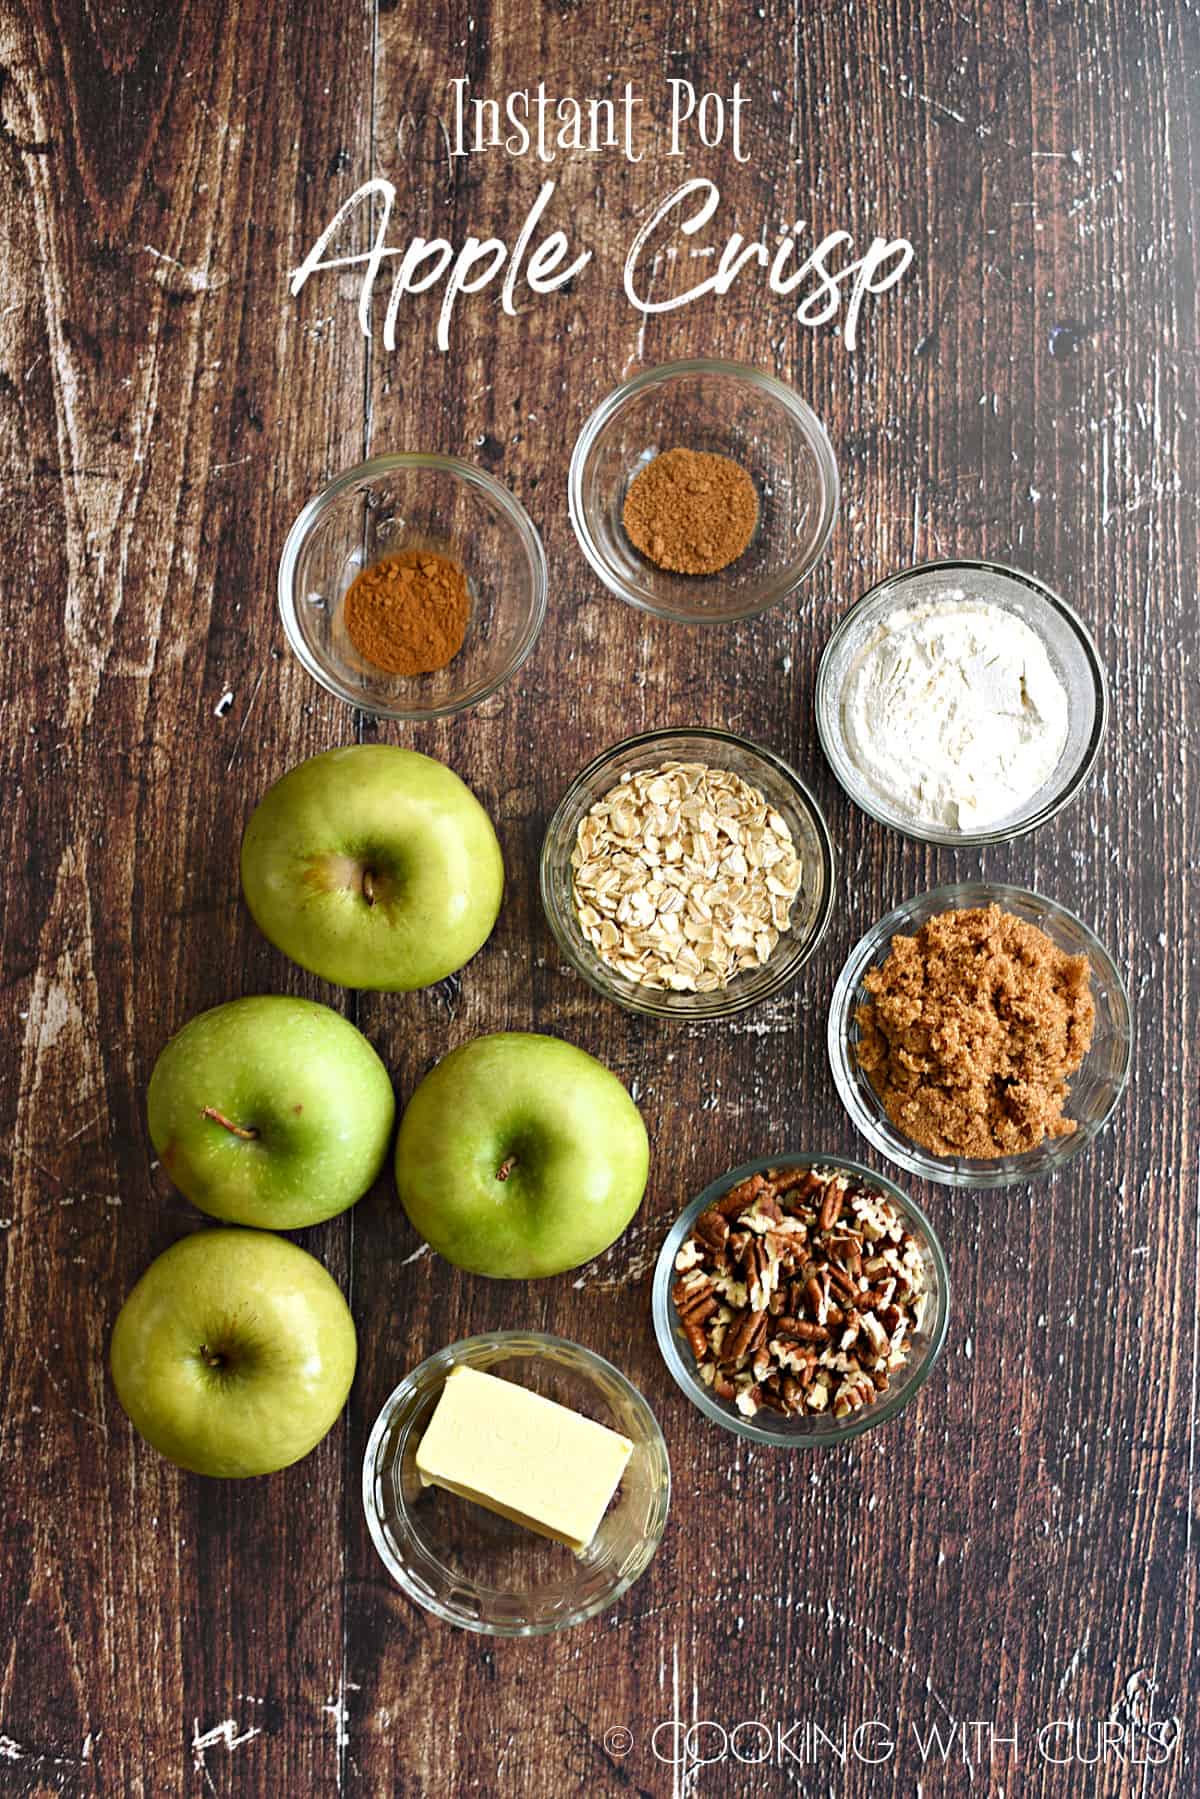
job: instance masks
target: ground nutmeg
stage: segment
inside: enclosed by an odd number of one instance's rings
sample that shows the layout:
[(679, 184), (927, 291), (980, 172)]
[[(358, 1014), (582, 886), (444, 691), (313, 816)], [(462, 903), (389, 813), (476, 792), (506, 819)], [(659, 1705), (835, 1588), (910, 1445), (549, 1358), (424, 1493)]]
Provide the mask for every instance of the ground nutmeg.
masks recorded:
[(733, 563), (745, 550), (758, 523), (758, 494), (750, 474), (734, 459), (715, 453), (675, 447), (660, 454), (640, 470), (629, 485), (623, 508), (624, 529), (637, 550), (664, 570), (690, 575), (713, 574)]
[(459, 652), (465, 639), (471, 604), (467, 576), (459, 564), (435, 552), (409, 548), (387, 555), (362, 570), (346, 593), (342, 618), (351, 643), (362, 658), (384, 672), (402, 676), (413, 676), (442, 670)]

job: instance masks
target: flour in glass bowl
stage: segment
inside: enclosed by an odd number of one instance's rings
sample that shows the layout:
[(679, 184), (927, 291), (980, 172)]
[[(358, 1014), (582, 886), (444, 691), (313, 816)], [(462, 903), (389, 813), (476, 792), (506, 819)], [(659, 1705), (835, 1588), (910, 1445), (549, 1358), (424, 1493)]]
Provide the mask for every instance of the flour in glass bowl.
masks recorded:
[(1014, 611), (954, 589), (939, 598), (889, 613), (871, 632), (853, 659), (844, 688), (843, 723), (846, 745), (860, 777), (881, 808), (904, 824), (967, 832), (982, 831), (1020, 814), (1053, 776), (1069, 737), (1068, 696), (1037, 633)]

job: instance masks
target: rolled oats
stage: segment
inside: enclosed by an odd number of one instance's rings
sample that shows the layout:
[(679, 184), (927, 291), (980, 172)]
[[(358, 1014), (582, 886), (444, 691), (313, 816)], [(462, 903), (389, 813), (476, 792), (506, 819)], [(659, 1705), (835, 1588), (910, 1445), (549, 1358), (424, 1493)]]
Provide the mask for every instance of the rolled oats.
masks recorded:
[(698, 763), (669, 762), (628, 776), (597, 801), (580, 823), (572, 858), (574, 903), (581, 930), (602, 961), (636, 983), (665, 991), (710, 992), (723, 987), (739, 972), (765, 965), (790, 925), (792, 906), (801, 886), (802, 870), (787, 823), (758, 790), (731, 770)]

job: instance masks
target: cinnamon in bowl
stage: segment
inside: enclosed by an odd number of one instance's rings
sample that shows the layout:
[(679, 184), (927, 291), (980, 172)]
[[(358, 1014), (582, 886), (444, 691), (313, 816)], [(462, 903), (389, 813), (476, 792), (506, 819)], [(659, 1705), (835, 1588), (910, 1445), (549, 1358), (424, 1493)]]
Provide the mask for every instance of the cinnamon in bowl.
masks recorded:
[(467, 576), (460, 564), (434, 551), (407, 547), (371, 563), (359, 573), (345, 594), (342, 617), (346, 633), (357, 654), (367, 663), (385, 673), (408, 677), (432, 673), (445, 668), (463, 647), (471, 611), (471, 597)]

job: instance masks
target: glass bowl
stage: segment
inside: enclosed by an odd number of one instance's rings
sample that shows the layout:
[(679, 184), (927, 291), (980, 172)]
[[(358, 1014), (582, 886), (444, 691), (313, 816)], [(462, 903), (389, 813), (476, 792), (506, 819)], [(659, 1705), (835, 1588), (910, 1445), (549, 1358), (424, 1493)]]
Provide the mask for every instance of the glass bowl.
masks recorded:
[[(839, 479), (832, 449), (821, 421), (792, 389), (774, 377), (740, 364), (700, 359), (645, 370), (612, 392), (586, 421), (573, 451), (567, 484), (570, 516), (583, 553), (602, 582), (618, 597), (657, 616), (690, 623), (720, 623), (752, 616), (793, 596), (818, 560), (832, 531), (838, 507)], [(750, 544), (737, 560), (713, 576), (687, 576), (660, 569), (637, 553), (625, 532), (621, 516), (630, 480), (661, 452), (677, 447), (720, 453), (737, 461), (752, 477), (759, 497), (759, 519)]]
[[(539, 535), (521, 504), (487, 473), (453, 457), (428, 454), (394, 454), (375, 458), (341, 474), (306, 504), (288, 534), (278, 572), (279, 605), (289, 645), (306, 670), (325, 689), (347, 703), (385, 718), (415, 721), (456, 713), (481, 702), (514, 674), (530, 655), (544, 620), (547, 595), (546, 562)], [(472, 608), (464, 646), (444, 669), (412, 678), (385, 673), (361, 658), (347, 636), (343, 618), (344, 595), (360, 571), (383, 555), (411, 547), (435, 551), (461, 564), (468, 577)]]
[[(991, 562), (962, 560), (922, 564), (885, 579), (862, 596), (842, 617), (825, 647), (818, 670), (815, 702), (818, 733), (825, 754), (848, 797), (872, 818), (914, 840), (941, 845), (977, 845), (1009, 841), (1037, 828), (1065, 807), (1087, 782), (1106, 731), (1108, 708), (1106, 679), (1096, 646), (1084, 623), (1069, 605), (1033, 576)], [(1053, 774), (1020, 810), (979, 831), (963, 831), (916, 823), (888, 810), (882, 799), (861, 778), (847, 744), (844, 720), (844, 694), (857, 657), (874, 630), (892, 611), (944, 597), (951, 592), (997, 605), (1021, 618), (1041, 641), (1068, 698), (1068, 738)]]
[[(709, 1420), (754, 1443), (790, 1448), (831, 1448), (851, 1440), (897, 1416), (920, 1391), (942, 1352), (949, 1323), (949, 1274), (944, 1254), (933, 1228), (919, 1207), (889, 1179), (841, 1155), (782, 1154), (749, 1162), (719, 1177), (684, 1209), (670, 1231), (659, 1254), (652, 1285), (653, 1322), (660, 1351), (676, 1384)], [(826, 1168), (852, 1173), (893, 1203), (921, 1250), (930, 1299), (921, 1331), (909, 1338), (914, 1352), (879, 1401), (839, 1419), (827, 1413), (789, 1417), (763, 1408), (750, 1419), (713, 1393), (696, 1375), (696, 1364), (671, 1298), (675, 1258), (698, 1217), (740, 1181), (769, 1169)]]
[[(723, 1018), (768, 999), (785, 988), (812, 954), (826, 929), (833, 905), (835, 864), (832, 842), (820, 807), (796, 773), (771, 751), (722, 730), (697, 727), (689, 729), (659, 729), (624, 740), (595, 758), (571, 783), (548, 824), (541, 853), (540, 876), (542, 904), (559, 949), (571, 967), (600, 994), (635, 1013), (691, 1021)], [(674, 760), (701, 762), (731, 770), (759, 790), (788, 824), (803, 871), (802, 885), (792, 909), (792, 923), (763, 967), (743, 971), (724, 988), (704, 993), (661, 992), (634, 982), (604, 963), (584, 936), (574, 908), (572, 857), (581, 820), (601, 796), (633, 772)]]
[[(644, 1398), (613, 1365), (579, 1345), (535, 1332), (501, 1331), (464, 1340), (435, 1353), (405, 1378), (389, 1397), (372, 1428), (363, 1467), (363, 1501), (372, 1540), (388, 1571), (408, 1596), (437, 1617), (475, 1633), (534, 1637), (587, 1621), (617, 1601), (647, 1568), (661, 1539), (669, 1510), (670, 1472), (664, 1437)], [(422, 1486), (415, 1465), (416, 1448), (451, 1368), (462, 1363), (514, 1380), (625, 1435), (635, 1446), (617, 1492), (590, 1546), (579, 1554), (439, 1488)]]
[[(974, 1189), (998, 1188), (1051, 1176), (1084, 1152), (1113, 1114), (1127, 1083), (1131, 1052), (1131, 1016), (1127, 992), (1121, 975), (1105, 948), (1082, 922), (1053, 901), (1018, 887), (982, 882), (946, 884), (902, 904), (877, 923), (855, 947), (837, 979), (828, 1015), (828, 1050), (837, 1091), (854, 1125), (882, 1154), (909, 1173), (942, 1184)], [(894, 934), (912, 935), (928, 920), (948, 910), (987, 906), (993, 903), (1036, 926), (1067, 954), (1088, 956), (1096, 1022), (1092, 1044), (1079, 1070), (1070, 1079), (1066, 1112), (1078, 1125), (1071, 1135), (1050, 1139), (1024, 1154), (983, 1160), (935, 1155), (899, 1132), (888, 1118), (869, 1077), (858, 1065), (855, 1047), (861, 1034), (854, 1014), (867, 997), (862, 980), (868, 970), (886, 961)]]

